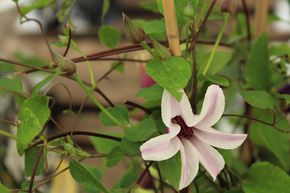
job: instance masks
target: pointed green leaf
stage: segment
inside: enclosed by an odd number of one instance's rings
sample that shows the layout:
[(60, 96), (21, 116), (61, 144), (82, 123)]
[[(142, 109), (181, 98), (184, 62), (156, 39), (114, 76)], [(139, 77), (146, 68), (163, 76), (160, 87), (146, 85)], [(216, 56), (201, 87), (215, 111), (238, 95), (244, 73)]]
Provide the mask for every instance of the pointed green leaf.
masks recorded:
[(271, 78), (269, 59), (269, 51), (268, 47), (269, 41), (267, 34), (263, 34), (255, 43), (251, 51), (248, 59), (246, 63), (245, 72), (245, 76), (247, 85), (254, 89), (261, 90), (269, 90), (271, 86), (270, 82)]
[(167, 160), (158, 162), (162, 176), (166, 179), (168, 183), (174, 187), (178, 192), (179, 188), (179, 187), (181, 175), (181, 156), (179, 151), (176, 155), (171, 158)]
[[(35, 163), (35, 159), (39, 153), (40, 149), (39, 147), (34, 147), (36, 148), (29, 149), (29, 150), (25, 152), (25, 176), (28, 177), (32, 175)], [(39, 162), (37, 170), (36, 175), (40, 175), (43, 169), (44, 165), (44, 156), (42, 155)]]
[(109, 193), (106, 189), (101, 183), (97, 177), (86, 167), (77, 161), (73, 160), (71, 160), (69, 165), (69, 169), (71, 174), (75, 181), (87, 185), (91, 185), (97, 188), (102, 192)]
[[(290, 148), (289, 138), (289, 134), (278, 131), (274, 128), (270, 126), (260, 123), (256, 122), (254, 123), (253, 123), (249, 131), (250, 131), (249, 136), (256, 146), (265, 148), (274, 154), (281, 164), (286, 170), (288, 170), (290, 166), (290, 158), (289, 154)], [(270, 123), (273, 119), (273, 117), (272, 113), (266, 111), (262, 111), (260, 110), (255, 112), (254, 112), (257, 119)], [(288, 121), (284, 118), (280, 116), (276, 116), (276, 120), (280, 120), (276, 125), (276, 127), (285, 130), (283, 129), (288, 129), (289, 131), (289, 126)]]
[(40, 92), (43, 87), (44, 87), (58, 75), (59, 74), (52, 74), (48, 76), (37, 84), (34, 88), (32, 92), (32, 95), (36, 95)]
[(182, 94), (181, 96), (180, 90), (184, 88), (189, 80), (191, 75), (191, 70), (190, 65), (184, 58), (180, 57), (171, 57), (163, 61), (159, 60), (150, 60), (146, 66), (146, 70), (149, 75), (161, 86), (167, 90), (180, 102)]
[(0, 81), (0, 94), (1, 94), (11, 91), (19, 93), (23, 93), (23, 89), (22, 82), (20, 78), (1, 78)]
[(0, 184), (0, 192), (3, 193), (11, 193), (11, 191), (1, 183)]
[(27, 6), (25, 6), (21, 8), (22, 14), (26, 15), (26, 14), (35, 9), (41, 9), (49, 6), (55, 1), (51, 0), (35, 0), (31, 5)]
[(124, 158), (124, 154), (121, 149), (120, 147), (117, 147), (113, 149), (108, 155), (106, 165), (108, 167), (112, 167), (116, 165)]
[[(122, 124), (125, 125), (129, 124), (129, 118), (128, 109), (126, 107), (122, 106), (118, 106), (114, 107), (110, 107), (106, 109)], [(99, 117), (102, 123), (106, 126), (113, 126), (117, 125), (108, 117), (107, 116), (107, 115), (102, 112), (101, 112)]]
[(152, 118), (146, 118), (146, 119), (131, 127), (126, 129), (125, 132), (125, 137), (129, 140), (134, 142), (143, 141), (147, 140), (149, 138), (155, 133), (157, 132), (157, 128), (155, 122)]
[(17, 131), (17, 146), (19, 154), (21, 155), (24, 153), (24, 149), (27, 148), (32, 141), (39, 133), (42, 129), (49, 118), (50, 114), (50, 110), (48, 106), (49, 101), (48, 97), (44, 96), (34, 96), (24, 101), (23, 105), (22, 105), (19, 113), (19, 117), (20, 125)]
[(109, 25), (102, 25), (99, 30), (98, 33), (99, 38), (101, 42), (105, 45), (110, 48), (114, 48), (118, 46), (119, 42), (120, 42), (121, 36), (120, 32), (113, 26)]
[[(120, 142), (111, 140), (110, 139), (106, 139), (98, 137), (90, 137), (90, 140), (93, 145), (98, 153), (103, 154), (107, 154), (111, 152), (114, 148), (118, 146)], [(118, 136), (112, 133), (107, 133), (112, 136)]]
[(241, 91), (241, 94), (245, 101), (252, 106), (255, 107), (263, 109), (273, 109), (275, 104), (275, 101), (273, 97), (268, 93), (264, 91), (252, 90), (248, 90), (250, 91)]
[(230, 84), (229, 80), (221, 76), (215, 75), (207, 75), (206, 78), (207, 80), (215, 84), (225, 87), (229, 87), (230, 85)]
[(250, 169), (249, 172), (247, 179), (243, 182), (243, 189), (245, 193), (289, 193), (290, 182), (290, 178), (288, 174), (279, 168), (269, 163), (265, 162), (255, 163)]
[(136, 162), (132, 161), (131, 166), (127, 171), (123, 177), (122, 178), (120, 182), (120, 186), (121, 188), (125, 188), (130, 186), (134, 183), (135, 183), (138, 178), (138, 170)]
[(104, 21), (104, 18), (108, 11), (110, 7), (110, 0), (103, 0), (102, 12), (102, 16), (101, 17), (102, 21)]
[(150, 100), (161, 101), (162, 95), (164, 89), (158, 85), (156, 84), (150, 87), (144, 88), (137, 93), (137, 97), (142, 97), (148, 100)]
[(125, 138), (123, 138), (119, 145), (123, 152), (128, 155), (132, 155), (132, 156), (140, 154), (140, 147), (142, 143), (138, 142), (134, 142), (130, 141)]

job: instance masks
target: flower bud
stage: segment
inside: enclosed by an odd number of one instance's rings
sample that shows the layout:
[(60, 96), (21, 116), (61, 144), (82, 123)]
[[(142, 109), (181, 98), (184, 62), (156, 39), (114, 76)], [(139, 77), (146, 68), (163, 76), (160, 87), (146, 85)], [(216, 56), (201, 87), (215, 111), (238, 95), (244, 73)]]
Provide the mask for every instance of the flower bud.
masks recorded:
[(138, 44), (144, 41), (146, 37), (144, 30), (140, 27), (133, 23), (131, 19), (125, 14), (123, 12), (123, 21), (125, 25), (126, 31), (129, 37), (133, 43)]
[(226, 12), (232, 14), (234, 14), (236, 10), (236, 1), (234, 0), (224, 0), (221, 5), (221, 10), (222, 12)]
[(171, 54), (167, 47), (166, 47), (157, 41), (153, 39), (152, 42), (153, 40), (153, 47), (155, 55), (160, 59), (163, 60), (171, 56)]
[(194, 17), (194, 9), (192, 5), (192, 3), (191, 5), (190, 3), (186, 5), (184, 9), (184, 14), (186, 18), (193, 19)]
[(61, 54), (55, 52), (53, 53), (54, 55), (54, 60), (58, 66), (61, 70), (62, 71), (64, 72), (69, 76), (73, 75), (76, 71), (76, 67), (75, 63), (71, 60), (62, 56)]

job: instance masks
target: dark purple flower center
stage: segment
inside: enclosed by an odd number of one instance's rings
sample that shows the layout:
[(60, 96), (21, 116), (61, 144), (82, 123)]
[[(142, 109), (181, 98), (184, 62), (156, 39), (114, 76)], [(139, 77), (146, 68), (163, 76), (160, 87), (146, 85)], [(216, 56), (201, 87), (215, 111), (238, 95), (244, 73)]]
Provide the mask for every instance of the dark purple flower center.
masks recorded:
[(180, 133), (179, 131), (178, 137), (183, 137), (188, 138), (188, 139), (192, 137), (193, 133), (193, 127), (188, 127), (185, 122), (181, 116), (177, 116), (173, 118), (172, 117), (171, 121), (176, 124), (178, 124), (181, 128)]

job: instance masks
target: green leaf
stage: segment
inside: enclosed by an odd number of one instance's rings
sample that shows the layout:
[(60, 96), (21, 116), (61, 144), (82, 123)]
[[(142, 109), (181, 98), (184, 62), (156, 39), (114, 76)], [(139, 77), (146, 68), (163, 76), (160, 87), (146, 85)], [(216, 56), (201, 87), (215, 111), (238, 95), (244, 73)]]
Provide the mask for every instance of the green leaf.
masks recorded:
[(64, 148), (64, 151), (71, 156), (81, 157), (86, 158), (90, 156), (90, 154), (83, 150), (74, 146), (73, 143), (66, 143), (62, 144)]
[(24, 149), (27, 148), (31, 141), (37, 136), (44, 126), (50, 115), (50, 110), (48, 106), (49, 101), (48, 97), (42, 96), (34, 96), (24, 101), (23, 105), (22, 105), (19, 113), (19, 117), (20, 125), (17, 131), (17, 146), (19, 154), (21, 155), (24, 153)]
[(59, 22), (62, 23), (69, 17), (69, 14), (71, 11), (75, 2), (75, 0), (66, 0), (62, 1), (61, 7), (58, 11), (56, 15)]
[(160, 19), (158, 20), (148, 20), (150, 21), (142, 20), (134, 20), (133, 22), (139, 26), (142, 27), (146, 34), (148, 36), (156, 40), (160, 40), (160, 41), (165, 39), (166, 37), (166, 28), (164, 19)]
[(17, 131), (17, 148), (20, 155), (23, 155), (25, 148), (27, 148), (34, 138), (34, 137), (38, 135), (42, 128), (37, 118), (29, 108), (22, 108), (19, 113), (19, 119), (21, 122), (19, 127)]
[(252, 166), (251, 167), (249, 171), (248, 177), (244, 183), (243, 184), (243, 189), (245, 193), (289, 193), (290, 181), (290, 177), (284, 171), (277, 167), (269, 163), (265, 162), (260, 162), (262, 163), (257, 163)]
[(75, 181), (87, 185), (91, 185), (97, 188), (101, 191), (107, 193), (109, 193), (106, 189), (101, 183), (97, 177), (86, 167), (77, 161), (73, 160), (71, 160), (69, 165), (69, 169), (71, 174)]
[[(289, 169), (290, 158), (289, 157), (290, 146), (289, 141), (289, 134), (278, 131), (274, 128), (270, 126), (268, 126), (264, 124), (255, 122), (256, 123), (253, 123), (249, 131), (249, 136), (256, 146), (263, 147), (267, 149), (274, 154), (284, 168), (287, 170)], [(259, 110), (259, 111), (254, 112), (255, 117), (260, 120), (270, 123), (272, 122), (273, 118), (273, 116), (271, 112)], [(280, 116), (276, 116), (276, 120), (280, 120), (276, 125), (277, 128), (286, 129), (290, 130), (289, 129), (289, 125), (286, 119)]]
[(140, 152), (140, 147), (142, 143), (138, 142), (134, 142), (130, 141), (125, 138), (124, 137), (119, 145), (122, 150), (125, 154), (135, 156), (133, 155), (138, 155)]
[(17, 59), (17, 60), (26, 65), (31, 66), (41, 67), (49, 65), (49, 62), (48, 61), (44, 59), (34, 55), (29, 55), (21, 52), (17, 52), (16, 51), (15, 56)]
[(144, 88), (137, 93), (137, 97), (142, 97), (148, 100), (161, 101), (162, 95), (164, 89), (158, 85), (156, 84), (150, 87)]
[(0, 192), (3, 193), (11, 193), (11, 191), (1, 183), (0, 184)]
[[(100, 193), (100, 190), (93, 185), (89, 184), (83, 184), (83, 188), (84, 187), (86, 193)], [(93, 167), (86, 167), (96, 178), (100, 180), (102, 175), (101, 171), (97, 168)]]
[(150, 2), (141, 2), (140, 4), (143, 9), (154, 12), (155, 13), (159, 13), (159, 11), (157, 3), (154, 1)]
[(128, 189), (115, 188), (117, 189), (113, 188), (115, 189), (111, 190), (111, 193), (127, 193), (128, 191)]
[(181, 160), (181, 156), (179, 151), (176, 155), (171, 158), (167, 160), (158, 162), (162, 176), (167, 180), (169, 184), (173, 186), (178, 192), (179, 188), (179, 187), (181, 175), (181, 167), (182, 165)]
[[(185, 9), (188, 4), (191, 4), (192, 8), (194, 8), (195, 10), (196, 4), (197, 3), (199, 2), (195, 0), (177, 0), (179, 1), (174, 1), (176, 13), (177, 21), (179, 25), (179, 26), (183, 26), (184, 23), (187, 18), (186, 15)], [(163, 12), (162, 0), (157, 0), (158, 6), (160, 13), (164, 13)]]
[(0, 64), (0, 73), (1, 77), (3, 73), (4, 74), (8, 72), (11, 72), (15, 70), (15, 66), (14, 65), (10, 63), (4, 62), (1, 61)]
[(121, 38), (121, 35), (119, 31), (114, 27), (110, 25), (102, 25), (99, 30), (98, 33), (99, 38), (101, 42), (105, 45), (110, 48), (114, 48), (118, 46)]
[(118, 164), (124, 157), (124, 155), (120, 147), (117, 147), (113, 149), (108, 155), (106, 165), (108, 167), (112, 167)]
[(20, 78), (1, 78), (0, 81), (0, 94), (1, 94), (11, 91), (19, 93), (23, 93), (23, 89), (22, 82)]
[(241, 94), (245, 101), (252, 106), (255, 107), (263, 109), (273, 109), (275, 104), (275, 100), (274, 99), (270, 94), (265, 91), (251, 90), (247, 91), (241, 91)]
[[(36, 148), (29, 149), (29, 150), (25, 152), (25, 176), (28, 177), (32, 175), (35, 163), (35, 159), (38, 155), (40, 151), (40, 148), (38, 147), (34, 147)], [(44, 158), (43, 154), (42, 154), (39, 162), (37, 170), (36, 175), (40, 175), (43, 169), (44, 165)]]
[(290, 95), (288, 94), (283, 94), (282, 96), (284, 99), (287, 105), (289, 105), (290, 103)]
[[(210, 65), (210, 67), (207, 74), (212, 75), (216, 74), (222, 70), (231, 60), (233, 56), (233, 51), (229, 50), (225, 51), (217, 51), (214, 56), (212, 62), (213, 65)], [(196, 58), (198, 66), (199, 71), (202, 72), (204, 69), (209, 57), (210, 57), (211, 53), (208, 47), (206, 46), (198, 46), (196, 50)]]
[[(129, 118), (128, 109), (126, 107), (122, 106), (118, 106), (114, 107), (110, 107), (106, 109), (120, 122), (120, 123), (124, 125), (128, 125), (129, 123)], [(101, 112), (99, 117), (101, 121), (104, 125), (105, 126), (114, 126), (116, 125), (107, 115), (102, 112)]]
[(122, 178), (120, 182), (120, 186), (121, 188), (125, 188), (130, 186), (134, 183), (135, 183), (138, 178), (138, 170), (136, 162), (133, 161), (130, 168), (129, 169)]
[[(120, 142), (111, 140), (110, 139), (106, 139), (98, 137), (90, 137), (90, 140), (93, 145), (98, 153), (103, 154), (107, 154), (109, 153), (116, 147), (120, 144)], [(115, 134), (109, 133), (108, 134), (112, 136), (116, 136)]]
[(43, 87), (44, 87), (58, 75), (59, 74), (52, 74), (48, 76), (37, 84), (35, 86), (33, 89), (32, 94), (34, 96), (38, 94)]
[(247, 85), (254, 89), (261, 90), (269, 90), (271, 87), (271, 82), (270, 84), (271, 76), (269, 60), (269, 51), (268, 47), (269, 41), (267, 34), (263, 34), (255, 43), (251, 51), (245, 67), (245, 76)]
[(191, 75), (191, 70), (190, 65), (184, 58), (178, 57), (171, 57), (163, 61), (157, 60), (150, 60), (146, 66), (146, 70), (149, 75), (161, 86), (167, 90), (179, 101), (181, 100), (182, 95), (179, 91), (184, 88), (189, 80)]
[(115, 70), (116, 71), (121, 72), (119, 73), (124, 74), (125, 68), (124, 63), (120, 61), (116, 61), (118, 62), (114, 62), (111, 64), (111, 68)]
[(22, 14), (26, 15), (26, 14), (35, 9), (41, 9), (49, 6), (55, 1), (53, 0), (35, 0), (31, 5), (22, 7), (21, 10)]
[(230, 85), (230, 84), (229, 80), (221, 76), (215, 75), (207, 75), (206, 78), (207, 80), (215, 84), (217, 84), (224, 87), (229, 87)]
[(104, 18), (108, 11), (110, 7), (110, 0), (103, 0), (102, 12), (102, 16), (101, 17), (102, 21), (104, 21)]
[(152, 118), (146, 118), (137, 124), (125, 130), (125, 137), (129, 140), (134, 142), (143, 141), (147, 140), (149, 138), (155, 133), (157, 132), (157, 128), (155, 122)]
[(25, 108), (29, 108), (32, 112), (37, 118), (40, 124), (41, 125), (43, 126), (47, 121), (50, 115), (50, 110), (48, 105), (49, 103), (49, 98), (46, 96), (32, 96), (32, 97), (25, 100), (22, 107)]
[(290, 57), (290, 48), (288, 44), (282, 44), (278, 45), (275, 45), (271, 46), (270, 51), (271, 55), (280, 56), (286, 56)]

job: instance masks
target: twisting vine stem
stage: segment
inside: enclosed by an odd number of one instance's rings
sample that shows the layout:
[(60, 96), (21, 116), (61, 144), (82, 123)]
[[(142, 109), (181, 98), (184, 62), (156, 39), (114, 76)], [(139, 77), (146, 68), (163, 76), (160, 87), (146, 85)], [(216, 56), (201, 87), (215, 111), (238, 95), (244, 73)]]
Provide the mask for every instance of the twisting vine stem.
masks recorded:
[(29, 185), (28, 192), (29, 193), (33, 193), (33, 186), (35, 178), (37, 174), (38, 166), (40, 162), (44, 149), (44, 147), (41, 147), (39, 150), (35, 159), (35, 163), (34, 164), (32, 173)]

